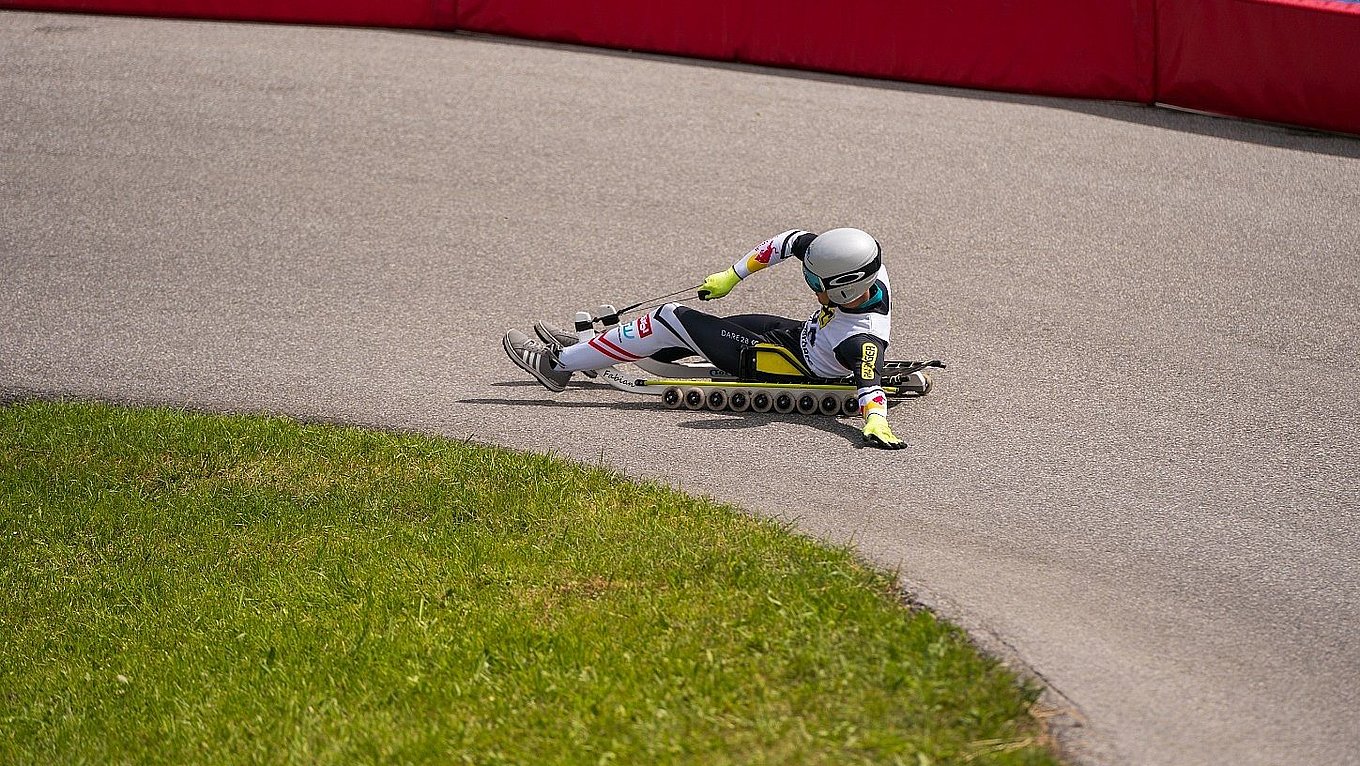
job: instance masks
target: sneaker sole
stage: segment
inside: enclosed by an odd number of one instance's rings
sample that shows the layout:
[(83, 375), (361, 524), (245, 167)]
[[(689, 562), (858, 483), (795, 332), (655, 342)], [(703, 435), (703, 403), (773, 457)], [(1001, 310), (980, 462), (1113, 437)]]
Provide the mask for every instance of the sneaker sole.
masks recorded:
[(551, 391), (556, 392), (561, 392), (565, 391), (565, 386), (560, 386), (554, 382), (545, 378), (538, 372), (536, 368), (526, 362), (512, 345), (507, 337), (503, 339), (503, 347), (510, 358), (514, 363)]

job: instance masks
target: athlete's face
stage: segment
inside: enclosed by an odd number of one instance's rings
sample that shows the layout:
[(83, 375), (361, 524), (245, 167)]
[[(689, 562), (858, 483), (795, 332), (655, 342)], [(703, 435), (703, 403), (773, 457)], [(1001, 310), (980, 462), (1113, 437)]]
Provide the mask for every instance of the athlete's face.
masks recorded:
[(869, 300), (871, 294), (871, 290), (866, 290), (863, 294), (846, 304), (845, 305), (846, 308), (854, 308), (863, 304)]
[[(853, 308), (865, 303), (869, 298), (872, 291), (866, 291), (855, 299), (843, 305), (847, 308)], [(817, 298), (821, 305), (828, 307), (833, 305), (829, 297), (828, 293), (824, 291), (816, 292)]]

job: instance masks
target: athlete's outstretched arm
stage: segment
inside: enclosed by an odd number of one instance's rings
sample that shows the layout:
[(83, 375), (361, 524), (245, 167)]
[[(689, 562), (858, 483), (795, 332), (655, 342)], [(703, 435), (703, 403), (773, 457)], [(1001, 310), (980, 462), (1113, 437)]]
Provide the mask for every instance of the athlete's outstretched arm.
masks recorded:
[(837, 359), (847, 368), (851, 370), (856, 384), (861, 413), (864, 418), (863, 437), (867, 445), (883, 449), (901, 449), (908, 445), (893, 434), (887, 420), (887, 402), (885, 393), (881, 385), (883, 363), (886, 357), (886, 344), (882, 339), (866, 334), (859, 334), (846, 339), (834, 349)]
[(761, 243), (752, 249), (729, 269), (708, 276), (697, 292), (701, 301), (725, 297), (743, 278), (792, 256), (801, 260), (808, 246), (816, 235), (797, 229), (784, 232)]

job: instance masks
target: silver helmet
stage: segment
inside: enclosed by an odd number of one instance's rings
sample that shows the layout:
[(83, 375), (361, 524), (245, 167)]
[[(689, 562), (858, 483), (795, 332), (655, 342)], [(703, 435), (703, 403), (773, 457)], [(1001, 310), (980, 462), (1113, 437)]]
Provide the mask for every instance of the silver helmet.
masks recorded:
[(816, 292), (826, 292), (830, 301), (838, 305), (851, 302), (873, 287), (882, 263), (880, 245), (870, 234), (856, 228), (836, 228), (820, 234), (809, 244), (803, 259), (804, 276), (810, 287)]

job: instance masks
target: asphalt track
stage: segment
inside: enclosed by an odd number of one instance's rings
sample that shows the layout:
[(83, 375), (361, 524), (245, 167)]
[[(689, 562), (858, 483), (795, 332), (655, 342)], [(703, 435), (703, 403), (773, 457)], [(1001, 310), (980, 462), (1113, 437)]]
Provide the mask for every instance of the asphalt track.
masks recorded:
[[(601, 462), (784, 518), (823, 538), (852, 542), (990, 648), (1042, 675), (1078, 723), (1067, 739), (1081, 760), (1114, 764), (1360, 764), (1360, 406), (1360, 141), (1144, 108), (881, 83), (453, 35), (0, 12), (0, 396), (63, 395), (236, 411), (266, 411), (470, 438)], [(501, 333), (610, 299), (618, 304), (696, 283), (765, 237), (791, 227), (862, 226), (883, 240), (897, 288), (893, 356), (946, 358), (935, 395), (894, 409), (892, 423), (913, 445), (899, 454), (861, 450), (852, 422), (675, 412), (590, 384), (550, 397), (503, 359)], [(813, 306), (796, 269), (774, 269), (745, 283), (716, 309), (806, 315)]]

